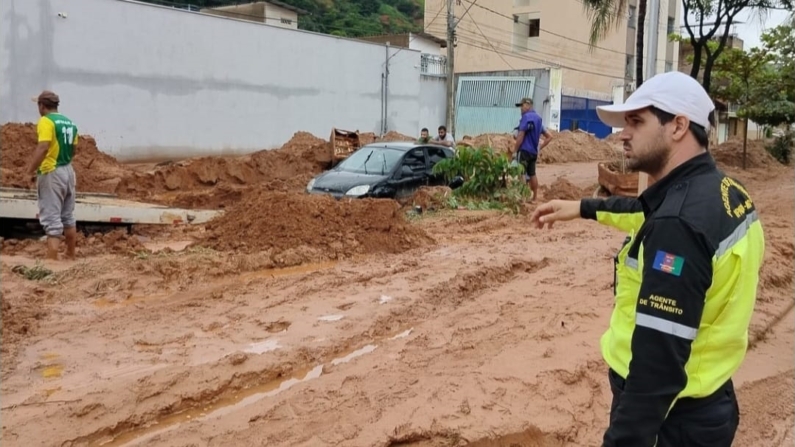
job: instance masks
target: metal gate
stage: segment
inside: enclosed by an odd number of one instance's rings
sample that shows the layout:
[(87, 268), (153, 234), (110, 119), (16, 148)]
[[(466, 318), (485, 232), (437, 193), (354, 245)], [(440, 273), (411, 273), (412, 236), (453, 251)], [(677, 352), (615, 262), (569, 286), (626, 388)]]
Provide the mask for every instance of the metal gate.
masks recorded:
[(561, 111), (560, 130), (571, 130), (580, 129), (594, 134), (599, 138), (604, 138), (612, 133), (612, 128), (606, 125), (599, 120), (596, 111), (596, 106), (613, 104), (610, 102), (572, 96), (561, 95)]
[(486, 133), (510, 133), (518, 124), (521, 115), (515, 105), (524, 97), (533, 97), (535, 82), (535, 77), (459, 77), (456, 101), (456, 115), (455, 138), (460, 139), (466, 135), (473, 136)]

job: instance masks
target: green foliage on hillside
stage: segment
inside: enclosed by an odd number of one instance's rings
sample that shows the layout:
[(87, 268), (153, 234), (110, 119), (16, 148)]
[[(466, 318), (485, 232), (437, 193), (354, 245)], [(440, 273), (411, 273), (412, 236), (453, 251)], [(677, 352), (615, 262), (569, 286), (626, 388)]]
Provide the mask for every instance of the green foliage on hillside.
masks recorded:
[[(421, 31), (424, 11), (424, 0), (280, 0), (281, 2), (309, 12), (309, 14), (299, 15), (299, 28), (312, 31), (346, 37), (353, 37)], [(201, 8), (214, 7), (248, 3), (255, 0), (142, 0), (152, 3), (179, 6), (191, 6)]]

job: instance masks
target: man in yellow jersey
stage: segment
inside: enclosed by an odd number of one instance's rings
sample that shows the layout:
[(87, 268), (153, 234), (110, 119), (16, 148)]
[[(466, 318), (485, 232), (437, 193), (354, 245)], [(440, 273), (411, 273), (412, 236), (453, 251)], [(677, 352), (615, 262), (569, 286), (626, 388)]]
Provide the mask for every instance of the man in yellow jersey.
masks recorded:
[(70, 259), (75, 259), (76, 233), (76, 223), (74, 215), (76, 179), (74, 170), (71, 163), (78, 140), (77, 128), (71, 120), (57, 111), (60, 101), (58, 95), (50, 91), (44, 91), (38, 97), (33, 99), (37, 104), (41, 116), (37, 124), (38, 144), (29, 166), (29, 172), (36, 174), (39, 212), (39, 220), (47, 236), (47, 259), (57, 259), (61, 237), (65, 238), (67, 247), (66, 256)]
[(603, 447), (731, 447), (739, 421), (739, 411), (731, 378), (741, 364), (746, 353), (748, 328), (755, 303), (759, 271), (764, 255), (764, 233), (753, 202), (743, 185), (718, 170), (708, 150), (708, 130), (714, 123), (714, 104), (698, 82), (681, 72), (669, 72), (650, 78), (628, 98), (625, 104), (597, 107), (600, 120), (613, 127), (624, 127), (620, 134), (628, 167), (648, 174), (651, 185), (638, 198), (616, 197), (575, 201), (552, 201), (539, 207), (530, 218), (537, 227), (577, 218), (591, 219), (629, 233), (615, 260), (615, 304), (609, 327), (601, 339), (602, 354), (609, 367), (609, 381), (613, 394), (610, 422), (602, 441)]

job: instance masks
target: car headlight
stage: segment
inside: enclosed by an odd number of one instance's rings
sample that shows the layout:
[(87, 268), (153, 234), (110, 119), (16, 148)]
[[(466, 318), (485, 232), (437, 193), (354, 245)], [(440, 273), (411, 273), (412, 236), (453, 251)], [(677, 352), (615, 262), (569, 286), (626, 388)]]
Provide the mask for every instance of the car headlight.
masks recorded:
[(345, 195), (350, 196), (361, 196), (365, 194), (370, 190), (370, 186), (368, 185), (362, 185), (351, 188), (345, 193)]
[(315, 183), (315, 179), (313, 177), (308, 183), (306, 188), (307, 192), (311, 192)]

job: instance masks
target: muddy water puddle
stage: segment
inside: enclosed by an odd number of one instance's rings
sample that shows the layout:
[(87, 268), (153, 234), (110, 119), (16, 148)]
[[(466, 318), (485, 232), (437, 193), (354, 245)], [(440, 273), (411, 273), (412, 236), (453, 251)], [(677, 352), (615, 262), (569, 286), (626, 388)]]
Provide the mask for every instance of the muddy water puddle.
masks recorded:
[[(150, 424), (119, 434), (114, 437), (107, 436), (87, 442), (89, 447), (131, 447), (137, 445), (145, 445), (146, 441), (158, 435), (177, 428), (182, 424), (194, 421), (204, 422), (210, 419), (227, 415), (251, 405), (263, 399), (275, 396), (299, 384), (318, 378), (323, 375), (325, 365), (335, 366), (351, 362), (355, 359), (371, 353), (377, 349), (378, 345), (373, 343), (348, 352), (310, 369), (299, 370), (287, 377), (239, 390), (236, 394), (202, 407), (192, 409), (166, 416)], [(279, 348), (278, 342), (268, 340), (264, 342), (252, 344), (249, 348), (249, 352), (255, 353), (259, 351), (266, 352)], [(383, 340), (389, 341), (407, 337), (414, 330), (411, 328)]]

